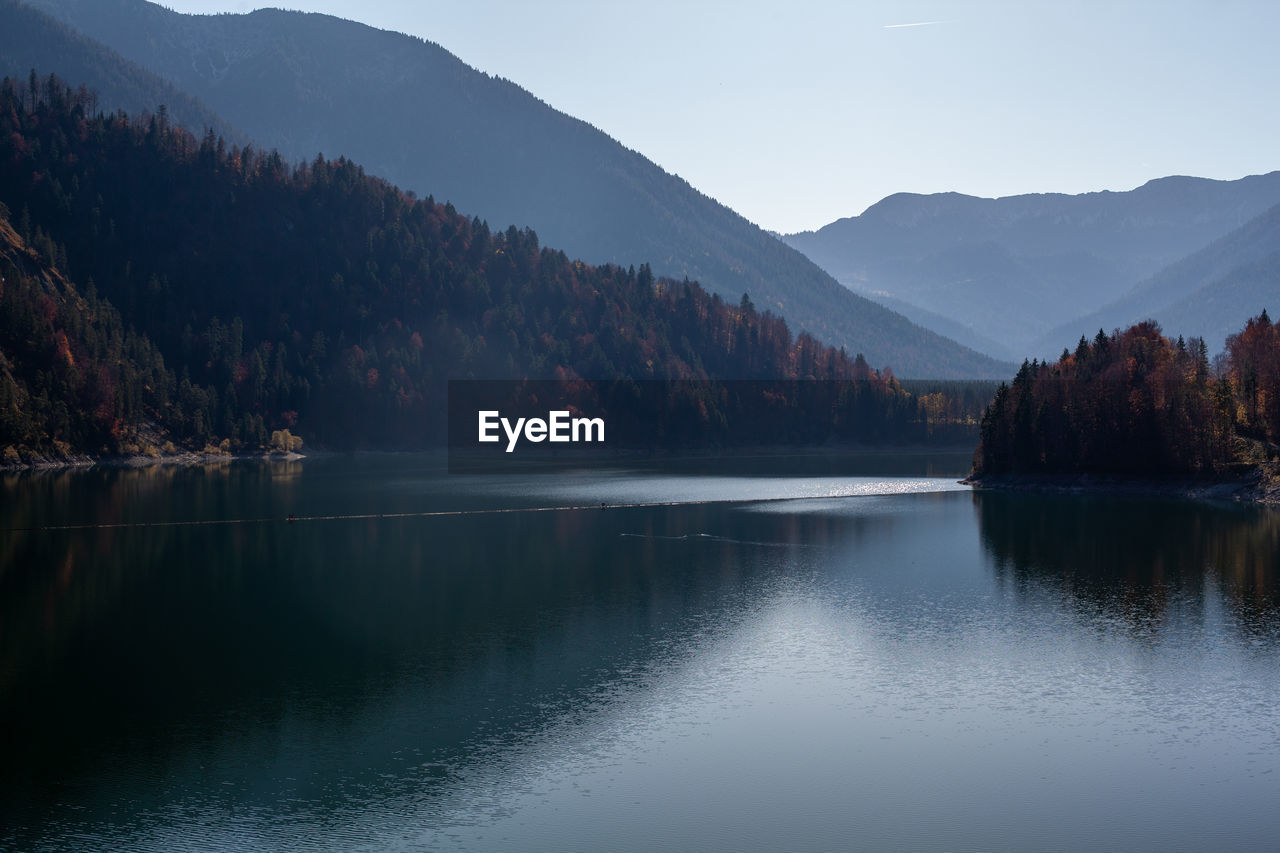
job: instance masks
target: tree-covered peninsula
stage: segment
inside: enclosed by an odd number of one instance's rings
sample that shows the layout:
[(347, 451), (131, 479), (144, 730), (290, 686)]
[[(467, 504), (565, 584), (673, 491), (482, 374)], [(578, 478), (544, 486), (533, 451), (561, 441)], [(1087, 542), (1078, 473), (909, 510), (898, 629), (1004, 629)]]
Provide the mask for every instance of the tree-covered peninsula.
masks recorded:
[(1034, 481), (1038, 476), (1103, 475), (1124, 478), (1186, 478), (1211, 481), (1266, 474), (1280, 456), (1280, 329), (1264, 311), (1227, 340), (1226, 351), (1212, 364), (1203, 340), (1167, 339), (1157, 324), (1148, 321), (1109, 335), (1100, 332), (1093, 341), (1082, 338), (1074, 352), (1065, 352), (1056, 363), (1026, 362), (1010, 385), (1002, 385), (984, 415), (972, 478), (977, 482)]

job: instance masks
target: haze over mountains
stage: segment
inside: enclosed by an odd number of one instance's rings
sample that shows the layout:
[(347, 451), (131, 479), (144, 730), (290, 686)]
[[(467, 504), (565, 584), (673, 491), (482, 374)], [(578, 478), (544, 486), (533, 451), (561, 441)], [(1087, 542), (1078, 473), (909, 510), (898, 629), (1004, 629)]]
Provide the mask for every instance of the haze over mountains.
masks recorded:
[(289, 159), (346, 156), (402, 187), (444, 201), (501, 229), (510, 224), (535, 229), (541, 242), (593, 263), (651, 264), (656, 274), (693, 279), (735, 303), (745, 291), (758, 307), (779, 313), (800, 329), (905, 376), (1007, 377), (1011, 366), (965, 348), (845, 289), (806, 257), (582, 121), (557, 112), (516, 85), (475, 71), (435, 44), (323, 15), (265, 10), (246, 15), (191, 16), (175, 13), (143, 0), (32, 0), (31, 5), (46, 11), (207, 104), (259, 145), (278, 148)]
[(1059, 326), (1036, 342), (1036, 351), (1048, 351), (1103, 328), (1123, 327), (1144, 317), (1157, 317), (1167, 334), (1203, 337), (1213, 352), (1220, 352), (1227, 336), (1239, 330), (1241, 318), (1280, 305), (1280, 205), (1273, 207), (1233, 231), (1141, 281), (1120, 298), (1091, 313)]
[[(1045, 194), (986, 199), (953, 193), (892, 195), (855, 217), (839, 220), (821, 229), (784, 237), (845, 283), (920, 322), (980, 350), (1006, 358), (1055, 355), (1083, 334), (1091, 335), (1153, 316), (1174, 333), (1205, 335), (1217, 347), (1227, 331), (1266, 306), (1254, 303), (1259, 295), (1280, 293), (1274, 276), (1268, 286), (1264, 270), (1240, 271), (1233, 289), (1204, 295), (1224, 317), (1210, 326), (1189, 306), (1162, 317), (1162, 309), (1243, 263), (1255, 263), (1266, 255), (1268, 226), (1251, 222), (1280, 201), (1280, 171), (1230, 182), (1184, 177), (1159, 178), (1129, 192), (1100, 192), (1077, 195)], [(1180, 270), (1170, 266), (1238, 228), (1240, 236), (1215, 250), (1212, 260)]]
[(198, 131), (208, 127), (232, 144), (244, 144), (249, 140), (201, 101), (154, 74), (129, 61), (96, 40), (89, 38), (18, 0), (0, 0), (0, 75), (25, 81), (33, 68), (46, 74), (55, 71), (63, 79), (88, 86), (98, 98), (101, 108), (138, 114), (155, 111), (160, 104), (165, 105), (170, 120)]

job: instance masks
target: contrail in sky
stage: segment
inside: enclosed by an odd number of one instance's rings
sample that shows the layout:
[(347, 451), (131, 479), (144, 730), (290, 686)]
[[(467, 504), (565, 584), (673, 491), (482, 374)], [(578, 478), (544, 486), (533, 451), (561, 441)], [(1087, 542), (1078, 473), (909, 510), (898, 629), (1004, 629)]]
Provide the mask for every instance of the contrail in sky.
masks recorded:
[(926, 22), (921, 22), (885, 25), (883, 28), (897, 28), (916, 27), (947, 23), (944, 21), (924, 21)]

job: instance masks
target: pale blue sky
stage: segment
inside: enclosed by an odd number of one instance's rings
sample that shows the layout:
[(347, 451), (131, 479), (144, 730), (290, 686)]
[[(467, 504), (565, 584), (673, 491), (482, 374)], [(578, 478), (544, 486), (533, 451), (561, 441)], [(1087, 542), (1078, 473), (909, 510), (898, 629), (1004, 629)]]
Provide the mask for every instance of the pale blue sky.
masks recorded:
[(514, 81), (549, 104), (591, 123), (766, 228), (793, 232), (856, 213), (893, 191), (959, 191), (977, 195), (1129, 189), (1152, 178), (1176, 173), (1230, 179), (1280, 168), (1280, 49), (1280, 2), (1032, 2), (1028, 0), (791, 0), (787, 2), (668, 0), (525, 0), (166, 0), (164, 4), (183, 12), (246, 11), (268, 5), (328, 13), (436, 41), (473, 67)]

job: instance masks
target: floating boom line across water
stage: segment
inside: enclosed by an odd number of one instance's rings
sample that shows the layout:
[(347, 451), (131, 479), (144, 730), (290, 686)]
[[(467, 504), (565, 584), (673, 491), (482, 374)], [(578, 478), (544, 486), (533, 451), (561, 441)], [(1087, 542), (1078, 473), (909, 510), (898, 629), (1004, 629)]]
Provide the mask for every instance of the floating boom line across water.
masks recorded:
[(74, 531), (81, 530), (241, 525), (334, 521), (456, 517), (547, 512), (572, 512), (627, 509), (750, 504), (775, 504), (783, 502), (893, 496), (904, 494), (926, 494), (931, 492), (887, 492), (883, 493), (854, 493), (839, 495), (809, 495), (766, 497), (720, 498), (697, 500), (586, 504), (546, 506), (374, 513), (295, 515), (224, 519), (203, 519), (166, 521), (105, 522), (1, 528), (1, 533)]
[(841, 496), (796, 496), (765, 498), (730, 498), (684, 501), (617, 503), (602, 503), (598, 505), (574, 505), (404, 512), (260, 517), (256, 518), (92, 523), (5, 528), (2, 532), (42, 532), (108, 529), (294, 523), (328, 521), (453, 517), (544, 512), (569, 512), (612, 509), (654, 508), (726, 504), (771, 503), (790, 501), (829, 499), (833, 497), (872, 497), (876, 495), (853, 494)]

